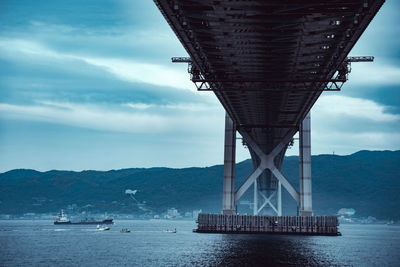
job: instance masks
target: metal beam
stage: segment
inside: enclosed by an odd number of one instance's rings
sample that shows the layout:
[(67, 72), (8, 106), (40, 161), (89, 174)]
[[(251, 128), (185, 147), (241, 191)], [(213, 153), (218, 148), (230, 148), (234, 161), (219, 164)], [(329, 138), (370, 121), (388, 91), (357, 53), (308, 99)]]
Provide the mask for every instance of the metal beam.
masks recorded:
[(264, 153), (261, 149), (244, 130), (241, 134), (248, 146), (250, 146), (260, 159), (260, 164), (235, 193), (235, 202), (237, 202), (241, 197), (248, 189), (251, 185), (265, 169), (269, 169), (274, 175), (278, 179), (293, 198), (299, 204), (300, 199), (299, 194), (297, 191), (284, 176), (275, 165), (274, 160), (275, 158), (289, 142), (293, 137), (295, 132), (293, 131), (289, 132), (281, 141), (268, 155)]
[[(198, 91), (205, 91), (238, 92), (256, 91), (263, 92), (312, 92), (335, 91), (340, 91), (343, 85), (344, 81), (340, 80), (318, 81), (315, 83), (323, 83), (323, 85), (308, 85), (303, 82), (294, 84), (290, 81), (289, 84), (281, 83), (276, 83), (257, 81), (247, 81), (237, 82), (233, 80), (224, 83), (218, 82), (208, 82), (199, 80), (194, 83)], [(235, 86), (228, 86), (231, 84)]]
[(299, 141), (300, 167), (300, 216), (312, 216), (313, 213), (312, 208), (312, 189), (311, 166), (311, 122), (310, 113), (308, 113), (306, 117), (303, 121), (300, 127), (299, 136), (300, 143)]
[(259, 176), (262, 172), (263, 170), (260, 166), (253, 171), (253, 172), (239, 188), (235, 193), (235, 203), (239, 202), (238, 201), (241, 197), (250, 187)]
[(253, 215), (258, 215), (258, 192), (257, 183), (257, 179), (255, 179), (254, 184), (254, 188), (253, 205)]
[(280, 215), (279, 214), (279, 210), (271, 203), (271, 199), (276, 195), (276, 192), (273, 192), (268, 198), (261, 192), (259, 192), (262, 197), (264, 198), (264, 202), (258, 210), (257, 213), (258, 215), (259, 213), (266, 205), (268, 205), (276, 212), (278, 216), (282, 216)]
[(282, 197), (281, 186), (281, 182), (279, 181), (278, 180), (277, 196), (277, 214), (278, 216), (282, 216)]
[(236, 140), (236, 131), (235, 126), (232, 120), (226, 112), (225, 119), (225, 136), (224, 159), (224, 168), (223, 191), (223, 201), (222, 214), (235, 214), (234, 184), (235, 162)]

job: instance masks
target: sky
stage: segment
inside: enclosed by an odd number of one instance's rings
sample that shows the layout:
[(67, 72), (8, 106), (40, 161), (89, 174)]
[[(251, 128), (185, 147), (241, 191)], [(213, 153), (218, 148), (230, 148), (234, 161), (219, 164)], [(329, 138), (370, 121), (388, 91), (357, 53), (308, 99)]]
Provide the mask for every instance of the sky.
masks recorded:
[[(88, 1), (1, 0), (0, 5), (0, 172), (18, 168), (27, 168), (45, 171), (53, 169), (74, 170), (104, 170), (125, 168), (162, 166), (177, 168), (196, 166), (209, 166), (223, 163), (224, 110), (211, 92), (198, 92), (190, 81), (185, 64), (172, 64), (170, 57), (188, 55), (153, 2), (149, 0), (121, 1), (92, 0)], [(353, 63), (349, 81), (344, 85), (341, 92), (324, 92), (312, 110), (312, 154), (350, 154), (360, 150), (400, 150), (400, 20), (400, 1), (387, 1), (351, 52), (352, 56), (374, 55), (374, 63)], [(250, 157), (238, 140), (237, 162)], [(295, 155), (299, 152), (295, 145), (286, 155)]]

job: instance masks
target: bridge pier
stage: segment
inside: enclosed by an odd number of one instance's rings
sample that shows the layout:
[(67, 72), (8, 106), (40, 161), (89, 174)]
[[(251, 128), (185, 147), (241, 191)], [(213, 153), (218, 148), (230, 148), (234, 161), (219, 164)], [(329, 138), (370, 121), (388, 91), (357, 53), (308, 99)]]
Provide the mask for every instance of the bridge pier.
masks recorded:
[[(241, 197), (257, 179), (266, 169), (270, 170), (273, 175), (278, 179), (278, 190), (269, 196), (263, 196), (265, 200), (264, 204), (261, 206), (261, 210), (268, 203), (277, 214), (278, 216), (282, 216), (281, 194), (280, 185), (283, 185), (290, 195), (294, 198), (298, 205), (300, 204), (300, 196), (296, 189), (293, 187), (276, 166), (274, 160), (277, 155), (284, 149), (292, 138), (295, 132), (293, 131), (289, 132), (282, 140), (269, 154), (265, 154), (254, 140), (244, 131), (240, 133), (244, 139), (249, 147), (259, 157), (260, 161), (259, 165), (239, 188), (235, 193), (235, 204)], [(277, 207), (274, 206), (270, 201), (274, 193), (277, 193)], [(260, 211), (260, 207), (257, 211), (257, 215)]]
[(279, 181), (278, 180), (277, 196), (277, 208), (278, 210), (277, 214), (278, 216), (282, 216), (282, 199), (281, 182)]
[(237, 213), (235, 212), (234, 183), (235, 162), (236, 144), (236, 129), (234, 123), (228, 114), (226, 112), (225, 121), (225, 137), (224, 160), (224, 168), (223, 191), (223, 203), (222, 214), (231, 215)]
[[(299, 133), (300, 140), (299, 144), (300, 172), (300, 195), (297, 191), (287, 180), (281, 172), (276, 166), (274, 160), (277, 155), (284, 149), (294, 134), (293, 132), (287, 134), (287, 135), (267, 156), (245, 131), (241, 134), (249, 147), (259, 158), (260, 162), (258, 166), (242, 185), (235, 193), (234, 204), (238, 201), (243, 194), (248, 190), (252, 183), (254, 184), (254, 192), (253, 215), (258, 215), (263, 208), (268, 205), (273, 209), (278, 216), (282, 216), (282, 207), (281, 186), (283, 185), (298, 204), (300, 216), (313, 216), (312, 205), (311, 161), (311, 122), (310, 113), (308, 113), (304, 119), (300, 126)], [(268, 196), (267, 196), (257, 189), (257, 179), (266, 169), (270, 170), (273, 175), (278, 179), (277, 191)], [(259, 194), (263, 197), (264, 201), (260, 208), (258, 204), (258, 198)], [(276, 207), (272, 204), (271, 199), (276, 196)]]
[[(311, 164), (311, 129), (310, 114), (309, 112), (301, 124), (299, 132), (300, 140), (299, 144), (300, 164), (300, 193), (292, 186), (276, 166), (274, 160), (277, 155), (282, 151), (293, 136), (295, 132), (290, 132), (267, 156), (245, 131), (241, 133), (249, 148), (259, 157), (260, 161), (258, 166), (237, 191), (234, 190), (235, 172), (236, 134), (236, 128), (234, 122), (226, 112), (225, 121), (225, 136), (224, 159), (223, 201), (222, 214), (227, 215), (231, 215), (236, 214), (235, 205), (240, 198), (250, 187), (253, 183), (254, 192), (253, 215), (258, 215), (265, 206), (269, 205), (278, 216), (282, 216), (282, 196), (281, 187), (284, 186), (300, 207), (299, 212), (300, 216), (313, 216), (312, 205)], [(278, 182), (277, 189), (269, 195), (265, 194), (258, 189), (257, 181), (260, 175), (267, 169), (277, 178)], [(259, 196), (263, 201), (259, 207)], [(275, 205), (271, 202), (274, 198), (277, 200)]]
[(201, 213), (198, 217), (198, 228), (193, 232), (204, 233), (226, 233), (230, 234), (235, 233), (241, 233), (248, 234), (252, 233), (257, 234), (270, 234), (303, 235), (316, 235), (335, 236), (342, 235), (338, 231), (338, 218), (335, 216), (271, 216), (237, 215), (205, 214)]
[(311, 124), (310, 111), (303, 121), (300, 126), (299, 135), (299, 143), (300, 175), (300, 207), (299, 216), (313, 216), (312, 205), (312, 191), (311, 168)]
[[(234, 179), (236, 136), (236, 126), (227, 113), (225, 119), (224, 177), (223, 188), (223, 204), (222, 215), (214, 214), (199, 214), (198, 221), (198, 227), (194, 232), (205, 233), (266, 233), (312, 235), (330, 235), (334, 236), (341, 235), (338, 231), (338, 220), (336, 216), (313, 216), (312, 206), (311, 175), (311, 132), (310, 113), (308, 113), (300, 126), (299, 132), (300, 174), (300, 195), (296, 190), (287, 180), (275, 164), (275, 157), (284, 150), (294, 135), (294, 131), (289, 132), (282, 140), (269, 154), (265, 154), (254, 140), (245, 132), (240, 132), (251, 152), (256, 154), (260, 160), (258, 166), (235, 193), (234, 188)], [(254, 191), (253, 215), (236, 215), (235, 208), (236, 203), (245, 192), (253, 185)], [(298, 204), (300, 208), (298, 216), (282, 216), (282, 197), (281, 188), (282, 184)], [(277, 178), (278, 182), (276, 190), (269, 194), (258, 188), (258, 178), (267, 169)], [(278, 216), (264, 216), (258, 214), (268, 204)], [(263, 203), (259, 206), (259, 198), (263, 198)], [(275, 196), (276, 206), (271, 202)]]
[(257, 177), (254, 182), (254, 190), (253, 207), (253, 215), (258, 215), (258, 190), (257, 185), (258, 181)]

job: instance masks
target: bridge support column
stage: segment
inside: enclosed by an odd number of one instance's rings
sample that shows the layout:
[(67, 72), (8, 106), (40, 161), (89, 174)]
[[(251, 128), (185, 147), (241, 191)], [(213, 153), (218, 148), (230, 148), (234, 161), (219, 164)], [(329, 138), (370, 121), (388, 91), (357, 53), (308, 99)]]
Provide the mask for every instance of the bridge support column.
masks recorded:
[(278, 216), (282, 216), (282, 197), (281, 186), (281, 182), (279, 181), (278, 180), (277, 196), (277, 214)]
[(254, 199), (253, 206), (254, 204), (253, 209), (253, 215), (258, 215), (258, 192), (257, 183), (257, 179), (255, 179), (254, 184)]
[[(282, 151), (292, 138), (295, 132), (293, 131), (288, 133), (282, 140), (268, 155), (263, 152), (260, 148), (244, 130), (241, 134), (246, 142), (252, 149), (257, 155), (260, 159), (260, 164), (239, 188), (235, 194), (235, 204), (256, 180), (261, 174), (264, 170), (269, 169), (278, 180), (295, 200), (299, 206), (300, 201), (300, 197), (297, 191), (289, 182), (275, 165), (274, 160), (277, 155)], [(275, 211), (277, 214), (281, 214), (281, 205), (279, 200), (278, 202), (278, 209), (270, 205)], [(261, 208), (267, 203), (268, 203), (270, 198), (265, 197), (266, 201)], [(280, 211), (278, 210), (280, 205)], [(282, 197), (278, 197), (278, 199)]]
[(311, 120), (309, 112), (303, 121), (300, 126), (299, 136), (299, 140), (300, 168), (300, 207), (299, 216), (313, 216), (312, 205), (312, 194), (311, 171)]
[(226, 112), (225, 121), (225, 137), (224, 160), (224, 168), (223, 191), (223, 203), (222, 214), (235, 214), (235, 206), (234, 179), (235, 163), (236, 141), (236, 131), (234, 123), (228, 114)]

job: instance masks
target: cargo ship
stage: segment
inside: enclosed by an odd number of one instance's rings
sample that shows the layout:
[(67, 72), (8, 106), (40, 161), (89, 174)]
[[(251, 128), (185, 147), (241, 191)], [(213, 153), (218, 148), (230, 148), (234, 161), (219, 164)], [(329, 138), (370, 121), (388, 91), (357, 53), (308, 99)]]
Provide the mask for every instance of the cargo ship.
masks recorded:
[(105, 224), (114, 224), (113, 219), (107, 219), (100, 221), (92, 219), (87, 219), (75, 222), (70, 221), (65, 213), (64, 213), (62, 209), (61, 211), (56, 218), (56, 219), (54, 222), (55, 225), (89, 225), (94, 224), (98, 225)]

